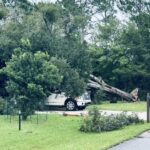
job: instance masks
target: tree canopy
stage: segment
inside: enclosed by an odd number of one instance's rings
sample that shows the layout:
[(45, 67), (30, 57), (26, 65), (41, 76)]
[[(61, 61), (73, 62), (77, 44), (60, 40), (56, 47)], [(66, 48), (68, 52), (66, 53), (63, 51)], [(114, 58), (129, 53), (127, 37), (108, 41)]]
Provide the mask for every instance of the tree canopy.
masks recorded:
[(16, 49), (9, 62), (6, 63), (6, 67), (2, 69), (2, 73), (4, 73), (7, 75), (8, 79), (7, 83), (6, 88), (9, 94), (10, 98), (13, 98), (17, 103), (19, 110), (21, 110), (24, 120), (33, 110), (37, 109), (37, 107), (40, 103), (42, 100), (44, 104), (44, 102), (46, 98), (50, 95), (52, 91), (58, 87), (61, 82), (62, 78), (62, 77), (59, 73), (59, 69), (53, 64), (51, 62), (50, 57), (48, 54), (41, 52), (40, 51), (33, 54), (30, 52), (24, 52), (20, 49)]
[[(81, 95), (87, 87), (86, 84), (91, 73), (97, 76), (101, 76), (109, 83), (123, 90), (130, 91), (136, 87), (140, 88), (141, 96), (143, 96), (149, 91), (150, 77), (149, 65), (150, 55), (150, 3), (146, 0), (82, 0), (58, 0), (54, 3), (32, 3), (26, 0), (2, 0), (0, 3), (0, 69), (4, 71), (0, 75), (0, 95), (3, 97), (13, 97), (12, 93), (19, 97), (27, 96), (27, 97), (35, 102), (36, 100), (30, 92), (40, 93), (41, 99), (47, 96), (56, 88), (65, 92), (67, 96), (75, 97)], [(28, 83), (19, 88), (23, 82), (29, 77)], [(117, 17), (119, 13), (122, 18), (125, 16), (127, 17), (121, 20)], [(48, 79), (43, 79), (46, 75)], [(35, 65), (40, 64), (39, 68)], [(27, 62), (25, 64), (23, 67), (23, 62)], [(22, 93), (22, 90), (28, 93)], [(30, 73), (29, 69), (33, 69)], [(41, 76), (40, 80), (37, 76)], [(25, 88), (28, 90), (23, 90)]]

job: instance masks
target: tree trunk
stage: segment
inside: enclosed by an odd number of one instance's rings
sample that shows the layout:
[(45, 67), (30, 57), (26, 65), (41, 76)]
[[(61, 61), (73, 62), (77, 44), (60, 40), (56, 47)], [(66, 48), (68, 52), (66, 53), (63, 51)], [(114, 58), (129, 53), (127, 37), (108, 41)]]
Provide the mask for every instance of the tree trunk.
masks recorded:
[(102, 79), (103, 78), (98, 78), (93, 75), (90, 75), (91, 80), (89, 80), (88, 86), (92, 88), (99, 89), (105, 91), (109, 93), (112, 93), (118, 95), (123, 98), (127, 100), (137, 101), (138, 99), (138, 88), (137, 88), (130, 93), (128, 93), (117, 88), (109, 85), (105, 83)]

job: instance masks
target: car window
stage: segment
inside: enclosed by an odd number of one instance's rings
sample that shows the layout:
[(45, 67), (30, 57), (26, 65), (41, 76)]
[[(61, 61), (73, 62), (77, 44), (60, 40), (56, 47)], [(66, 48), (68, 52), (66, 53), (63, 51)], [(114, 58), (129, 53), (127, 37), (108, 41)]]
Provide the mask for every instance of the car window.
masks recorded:
[(83, 96), (84, 99), (86, 100), (90, 100), (90, 94), (89, 93), (85, 93)]

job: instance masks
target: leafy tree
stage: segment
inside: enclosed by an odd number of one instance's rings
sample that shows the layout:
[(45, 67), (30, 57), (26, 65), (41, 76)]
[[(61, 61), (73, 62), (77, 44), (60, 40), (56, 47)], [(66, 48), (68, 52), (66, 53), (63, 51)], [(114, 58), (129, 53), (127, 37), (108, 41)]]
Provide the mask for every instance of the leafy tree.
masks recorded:
[[(126, 58), (128, 59), (128, 63), (127, 64), (122, 71), (130, 76), (130, 77), (128, 80), (132, 81), (132, 86), (134, 85), (138, 86), (141, 90), (144, 95), (147, 89), (148, 92), (149, 90), (149, 77), (150, 73), (148, 67), (149, 69), (149, 65), (148, 63), (150, 59), (150, 45), (148, 41), (150, 40), (150, 35), (149, 33), (150, 25), (147, 19), (149, 19), (150, 15), (148, 14), (143, 13), (139, 15), (134, 17), (133, 16), (134, 21), (133, 23), (129, 23), (127, 27), (124, 31), (122, 35), (121, 42), (122, 45), (125, 53), (126, 53)], [(119, 72), (118, 69), (117, 72)], [(148, 80), (147, 81), (147, 82), (144, 81)]]
[(96, 13), (99, 13), (101, 15), (102, 19), (101, 21), (105, 23), (107, 23), (107, 21), (110, 17), (114, 16), (114, 15), (117, 11), (115, 7), (115, 4), (116, 0), (92, 0), (92, 5), (96, 7)]
[(85, 79), (81, 77), (80, 76), (78, 72), (72, 68), (71, 67), (67, 62), (67, 61), (63, 59), (59, 59), (54, 57), (53, 56), (52, 61), (59, 69), (60, 71), (60, 73), (63, 77), (63, 79), (59, 88), (60, 88), (60, 90), (65, 92), (67, 96), (73, 97), (74, 98), (81, 95), (85, 90), (86, 88)]
[(98, 33), (96, 37), (96, 46), (91, 50), (93, 66), (94, 66), (94, 74), (101, 75), (113, 85), (125, 90), (130, 91), (135, 87), (139, 87), (142, 95), (150, 88), (148, 86), (149, 82), (146, 83), (145, 82), (147, 79), (149, 81), (149, 72), (148, 68), (149, 56), (149, 37), (150, 39), (149, 32), (150, 26), (149, 19), (149, 6), (150, 6), (148, 2), (144, 0), (143, 1), (139, 0), (121, 0), (115, 2), (120, 10), (127, 14), (129, 16), (129, 20), (127, 24), (122, 26), (121, 23), (115, 20), (114, 17), (109, 17), (106, 22), (98, 24)]
[(20, 8), (24, 10), (25, 10), (26, 13), (31, 11), (33, 9), (33, 5), (27, 0), (2, 0), (4, 6), (14, 8)]
[[(129, 21), (124, 29), (123, 28), (122, 34), (120, 37), (119, 45), (120, 45), (122, 50), (124, 53), (124, 58), (123, 60), (122, 58), (122, 63), (124, 59), (125, 65), (122, 65), (122, 69), (117, 68), (114, 70), (115, 74), (119, 77), (120, 82), (117, 82), (127, 88), (129, 88), (127, 87), (134, 88), (135, 86), (139, 87), (142, 95), (143, 96), (149, 89), (148, 84), (149, 86), (149, 72), (148, 68), (149, 66), (147, 62), (149, 62), (149, 56), (150, 46), (148, 41), (150, 40), (150, 33), (149, 35), (150, 23), (149, 24), (150, 17), (149, 12), (150, 8), (150, 4), (148, 1), (144, 0), (130, 0), (124, 1), (126, 0), (119, 0), (117, 4), (119, 9), (124, 12), (128, 14), (129, 17)], [(128, 83), (128, 85), (124, 84), (124, 83)], [(124, 82), (123, 84), (122, 81), (124, 81)]]
[(37, 53), (33, 54), (30, 52), (24, 52), (18, 49), (17, 49), (10, 60), (6, 65), (2, 72), (6, 73), (9, 79), (7, 83), (7, 90), (9, 94), (10, 97), (14, 97), (17, 103), (18, 108), (21, 110), (23, 117), (24, 120), (26, 120), (28, 115), (32, 113), (37, 107), (39, 103), (44, 102), (45, 99), (50, 95), (51, 91), (59, 85), (62, 79), (62, 78), (59, 73), (59, 71), (57, 67), (51, 63), (49, 55), (45, 53), (41, 52), (35, 52)]
[(1, 2), (0, 5), (0, 20), (4, 19), (7, 15), (8, 11), (7, 10), (4, 6), (1, 5)]
[(132, 16), (135, 15), (139, 15), (141, 13), (145, 12), (149, 12), (150, 10), (150, 3), (146, 0), (119, 0), (118, 2), (117, 0), (117, 5), (120, 10), (126, 13), (127, 13)]
[(49, 3), (47, 4), (43, 3), (39, 3), (39, 4), (35, 6), (40, 13), (41, 13), (42, 17), (47, 29), (50, 33), (48, 34), (51, 34), (54, 27), (54, 23), (58, 20), (59, 16), (60, 8), (59, 9), (58, 5)]
[(98, 31), (96, 35), (95, 44), (95, 46), (92, 46), (91, 49), (92, 64), (94, 69), (93, 68), (93, 73), (98, 76), (102, 76), (105, 79), (110, 81), (111, 78), (114, 77), (113, 70), (114, 69), (118, 67), (118, 62), (120, 57), (124, 55), (118, 43), (119, 38), (120, 36), (120, 32), (121, 26), (119, 22), (116, 18), (113, 17), (108, 20), (107, 19), (107, 23), (101, 24), (98, 25)]
[[(6, 26), (2, 26), (2, 28), (0, 30), (0, 69), (6, 66), (5, 62), (10, 60), (10, 59), (15, 48), (17, 48), (20, 44), (21, 46), (20, 39), (21, 39), (23, 34), (22, 34), (23, 32), (21, 30), (20, 25), (19, 25), (15, 23), (12, 23), (8, 24), (3, 24)], [(1, 73), (0, 78), (0, 95), (4, 97), (8, 95), (8, 94), (5, 89), (5, 87), (4, 89), (7, 80), (7, 76), (4, 74), (2, 75)]]
[[(45, 4), (41, 3), (35, 6), (37, 9), (32, 14), (24, 15), (21, 22), (12, 22), (5, 26), (1, 32), (3, 36), (0, 36), (1, 40), (1, 49), (0, 53), (2, 57), (1, 58), (4, 63), (10, 59), (13, 52), (15, 48), (20, 47), (28, 52), (32, 52), (35, 53), (39, 50), (46, 52), (51, 56), (66, 60), (66, 63), (69, 64), (69, 70), (67, 70), (71, 77), (66, 80), (66, 82), (63, 87), (63, 89), (68, 89), (68, 92), (66, 91), (67, 94), (73, 96), (81, 94), (85, 88), (84, 84), (87, 79), (89, 74), (91, 71), (91, 65), (90, 58), (88, 50), (88, 46), (86, 42), (82, 39), (82, 32), (80, 32), (80, 28), (85, 28), (85, 23), (84, 17), (82, 18), (80, 13), (82, 12), (80, 7), (80, 11), (81, 12), (76, 11), (76, 14), (68, 5), (62, 4)], [(73, 24), (64, 29), (64, 24), (65, 20), (63, 20), (70, 12), (72, 14), (70, 20), (69, 24)], [(70, 6), (78, 10), (78, 5), (74, 4)], [(73, 73), (74, 75), (74, 83), (70, 81)], [(72, 25), (75, 25), (75, 31), (71, 30), (70, 29)], [(69, 38), (66, 32), (69, 28), (70, 33)], [(65, 5), (66, 9), (62, 10), (62, 5)], [(63, 11), (64, 16), (59, 14)], [(27, 46), (29, 41), (30, 41), (30, 46)], [(61, 74), (65, 77), (67, 75)], [(73, 91), (79, 91), (74, 93)], [(82, 21), (83, 18), (83, 23)], [(6, 65), (2, 66), (3, 67)]]
[[(66, 95), (75, 97), (83, 93), (86, 87), (86, 83), (91, 72), (97, 76), (101, 76), (111, 84), (118, 87), (129, 91), (137, 86), (140, 87), (145, 93), (149, 88), (149, 69), (150, 65), (148, 63), (150, 59), (149, 52), (150, 47), (149, 42), (149, 22), (150, 18), (149, 14), (150, 6), (147, 0), (77, 0), (59, 0), (55, 3), (45, 3), (33, 4), (26, 0), (3, 0), (0, 9), (1, 28), (0, 29), (0, 68), (8, 67), (6, 62), (10, 62), (15, 48), (21, 48), (22, 53), (30, 53), (33, 55), (40, 51), (45, 53), (53, 58), (51, 61), (59, 69), (59, 73), (63, 78), (58, 88), (64, 91)], [(7, 79), (6, 74), (0, 74), (0, 89), (1, 96), (8, 96), (4, 89)], [(128, 18), (124, 24), (115, 17), (117, 10), (127, 14)], [(86, 40), (86, 36), (89, 32), (93, 33), (90, 45)], [(100, 17), (100, 21), (95, 24), (94, 18), (98, 14)]]

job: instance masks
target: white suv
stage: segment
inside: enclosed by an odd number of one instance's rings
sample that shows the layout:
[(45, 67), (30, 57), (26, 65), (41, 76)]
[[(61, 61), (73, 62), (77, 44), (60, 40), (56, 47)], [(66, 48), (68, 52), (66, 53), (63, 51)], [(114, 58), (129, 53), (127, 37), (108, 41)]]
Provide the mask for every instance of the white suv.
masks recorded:
[(87, 104), (91, 103), (90, 94), (87, 92), (86, 91), (83, 95), (74, 99), (70, 97), (66, 97), (65, 94), (66, 93), (57, 93), (57, 94), (55, 93), (50, 95), (46, 101), (45, 105), (48, 106), (56, 106), (60, 107), (61, 106), (65, 106), (67, 110), (72, 111), (78, 109), (84, 109), (87, 105)]

